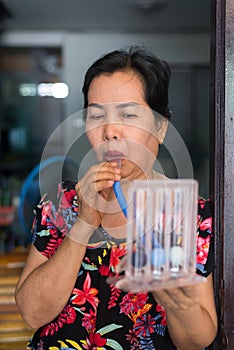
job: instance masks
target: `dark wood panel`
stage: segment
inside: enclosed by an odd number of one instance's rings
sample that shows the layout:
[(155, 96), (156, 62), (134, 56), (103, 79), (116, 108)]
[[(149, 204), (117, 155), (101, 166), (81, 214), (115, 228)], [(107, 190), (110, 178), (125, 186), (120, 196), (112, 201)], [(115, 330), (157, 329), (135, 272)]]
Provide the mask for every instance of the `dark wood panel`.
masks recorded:
[(215, 256), (216, 265), (215, 276), (216, 304), (217, 304), (219, 321), (219, 334), (212, 349), (219, 350), (230, 350), (234, 349), (234, 306), (233, 302), (234, 294), (234, 278), (233, 263), (234, 237), (234, 185), (233, 177), (234, 175), (234, 124), (233, 119), (234, 109), (232, 83), (233, 85), (233, 74), (234, 70), (233, 55), (234, 44), (233, 40), (234, 32), (234, 5), (233, 0), (211, 0), (211, 15), (211, 110), (211, 190), (214, 209)]

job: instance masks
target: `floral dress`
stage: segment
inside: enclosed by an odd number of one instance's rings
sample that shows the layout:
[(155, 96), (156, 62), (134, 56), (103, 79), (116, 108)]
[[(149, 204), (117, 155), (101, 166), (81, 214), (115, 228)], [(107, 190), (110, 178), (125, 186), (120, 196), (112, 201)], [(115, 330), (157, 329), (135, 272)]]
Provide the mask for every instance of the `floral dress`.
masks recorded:
[[(151, 293), (144, 292), (136, 293), (122, 291), (115, 286), (106, 282), (107, 277), (113, 277), (122, 257), (126, 254), (126, 247), (124, 241), (114, 242), (104, 229), (100, 228), (96, 231), (102, 239), (88, 245), (73, 291), (66, 305), (59, 315), (51, 322), (38, 329), (28, 344), (26, 349), (41, 350), (75, 349), (82, 350), (106, 350), (110, 349), (119, 350), (143, 350), (147, 349), (154, 350), (167, 350), (176, 349), (170, 338), (167, 326), (166, 314), (164, 308), (156, 303)], [(76, 199), (75, 183), (67, 181), (59, 185), (55, 195), (49, 194), (43, 197), (37, 208), (32, 233), (33, 244), (43, 255), (50, 259), (53, 255), (76, 219), (78, 212), (78, 207)], [(197, 223), (198, 227), (197, 244), (197, 273), (207, 277), (213, 269), (213, 242), (211, 226), (212, 222), (210, 211), (210, 202), (199, 198), (198, 203), (198, 218)], [(56, 298), (56, 287), (53, 292)]]

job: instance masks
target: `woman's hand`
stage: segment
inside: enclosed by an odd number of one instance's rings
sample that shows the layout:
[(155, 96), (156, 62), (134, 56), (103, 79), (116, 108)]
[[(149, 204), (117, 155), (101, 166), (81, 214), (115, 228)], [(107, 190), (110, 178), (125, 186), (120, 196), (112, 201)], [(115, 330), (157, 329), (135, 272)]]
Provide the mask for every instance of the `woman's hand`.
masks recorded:
[(100, 224), (108, 203), (107, 203), (114, 181), (118, 181), (121, 177), (120, 174), (121, 170), (117, 166), (117, 162), (106, 162), (91, 167), (84, 176), (77, 184), (75, 189), (77, 193), (78, 198), (79, 210), (79, 219), (91, 225), (95, 228), (99, 226)]
[(176, 287), (168, 289), (164, 289), (156, 290), (152, 292), (155, 299), (159, 304), (165, 308), (168, 328), (169, 332), (174, 344), (181, 350), (200, 350), (208, 346), (215, 338), (217, 331), (217, 318), (214, 297), (212, 275), (208, 275), (206, 282), (182, 287)]
[(181, 311), (185, 311), (192, 307), (196, 304), (199, 303), (199, 296), (197, 288), (198, 288), (198, 285), (190, 285), (188, 286), (182, 287), (178, 287), (167, 289), (161, 289), (154, 292), (153, 293), (154, 296), (158, 303), (165, 308), (166, 312), (167, 310), (171, 310), (172, 312)]

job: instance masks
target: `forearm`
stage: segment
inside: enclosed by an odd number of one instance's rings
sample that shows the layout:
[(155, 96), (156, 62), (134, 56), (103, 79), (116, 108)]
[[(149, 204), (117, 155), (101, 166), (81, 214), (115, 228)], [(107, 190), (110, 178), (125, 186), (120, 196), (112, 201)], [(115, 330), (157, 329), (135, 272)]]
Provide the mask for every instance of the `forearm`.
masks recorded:
[[(16, 291), (16, 302), (26, 323), (33, 328), (37, 328), (51, 321), (59, 314), (66, 304), (72, 292), (86, 249), (86, 245), (83, 243), (77, 243), (75, 239), (64, 238), (64, 240), (54, 255), (48, 260), (32, 271), (23, 282)], [(79, 230), (79, 233), (82, 234), (80, 226), (75, 224), (71, 230), (75, 231)]]
[(168, 328), (172, 341), (176, 345), (178, 350), (201, 350), (208, 346), (214, 339), (216, 335), (216, 326), (207, 310), (206, 310), (197, 303), (187, 310), (175, 311), (167, 310), (167, 320)]

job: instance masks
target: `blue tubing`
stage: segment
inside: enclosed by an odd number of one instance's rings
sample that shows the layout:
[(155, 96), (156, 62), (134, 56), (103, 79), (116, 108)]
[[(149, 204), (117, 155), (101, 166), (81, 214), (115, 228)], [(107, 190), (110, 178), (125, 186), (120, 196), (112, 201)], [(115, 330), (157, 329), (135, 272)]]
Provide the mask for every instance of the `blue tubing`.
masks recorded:
[(122, 190), (121, 186), (119, 181), (115, 181), (113, 186), (114, 192), (119, 204), (122, 211), (125, 216), (126, 218), (127, 216), (127, 202), (123, 193)]

